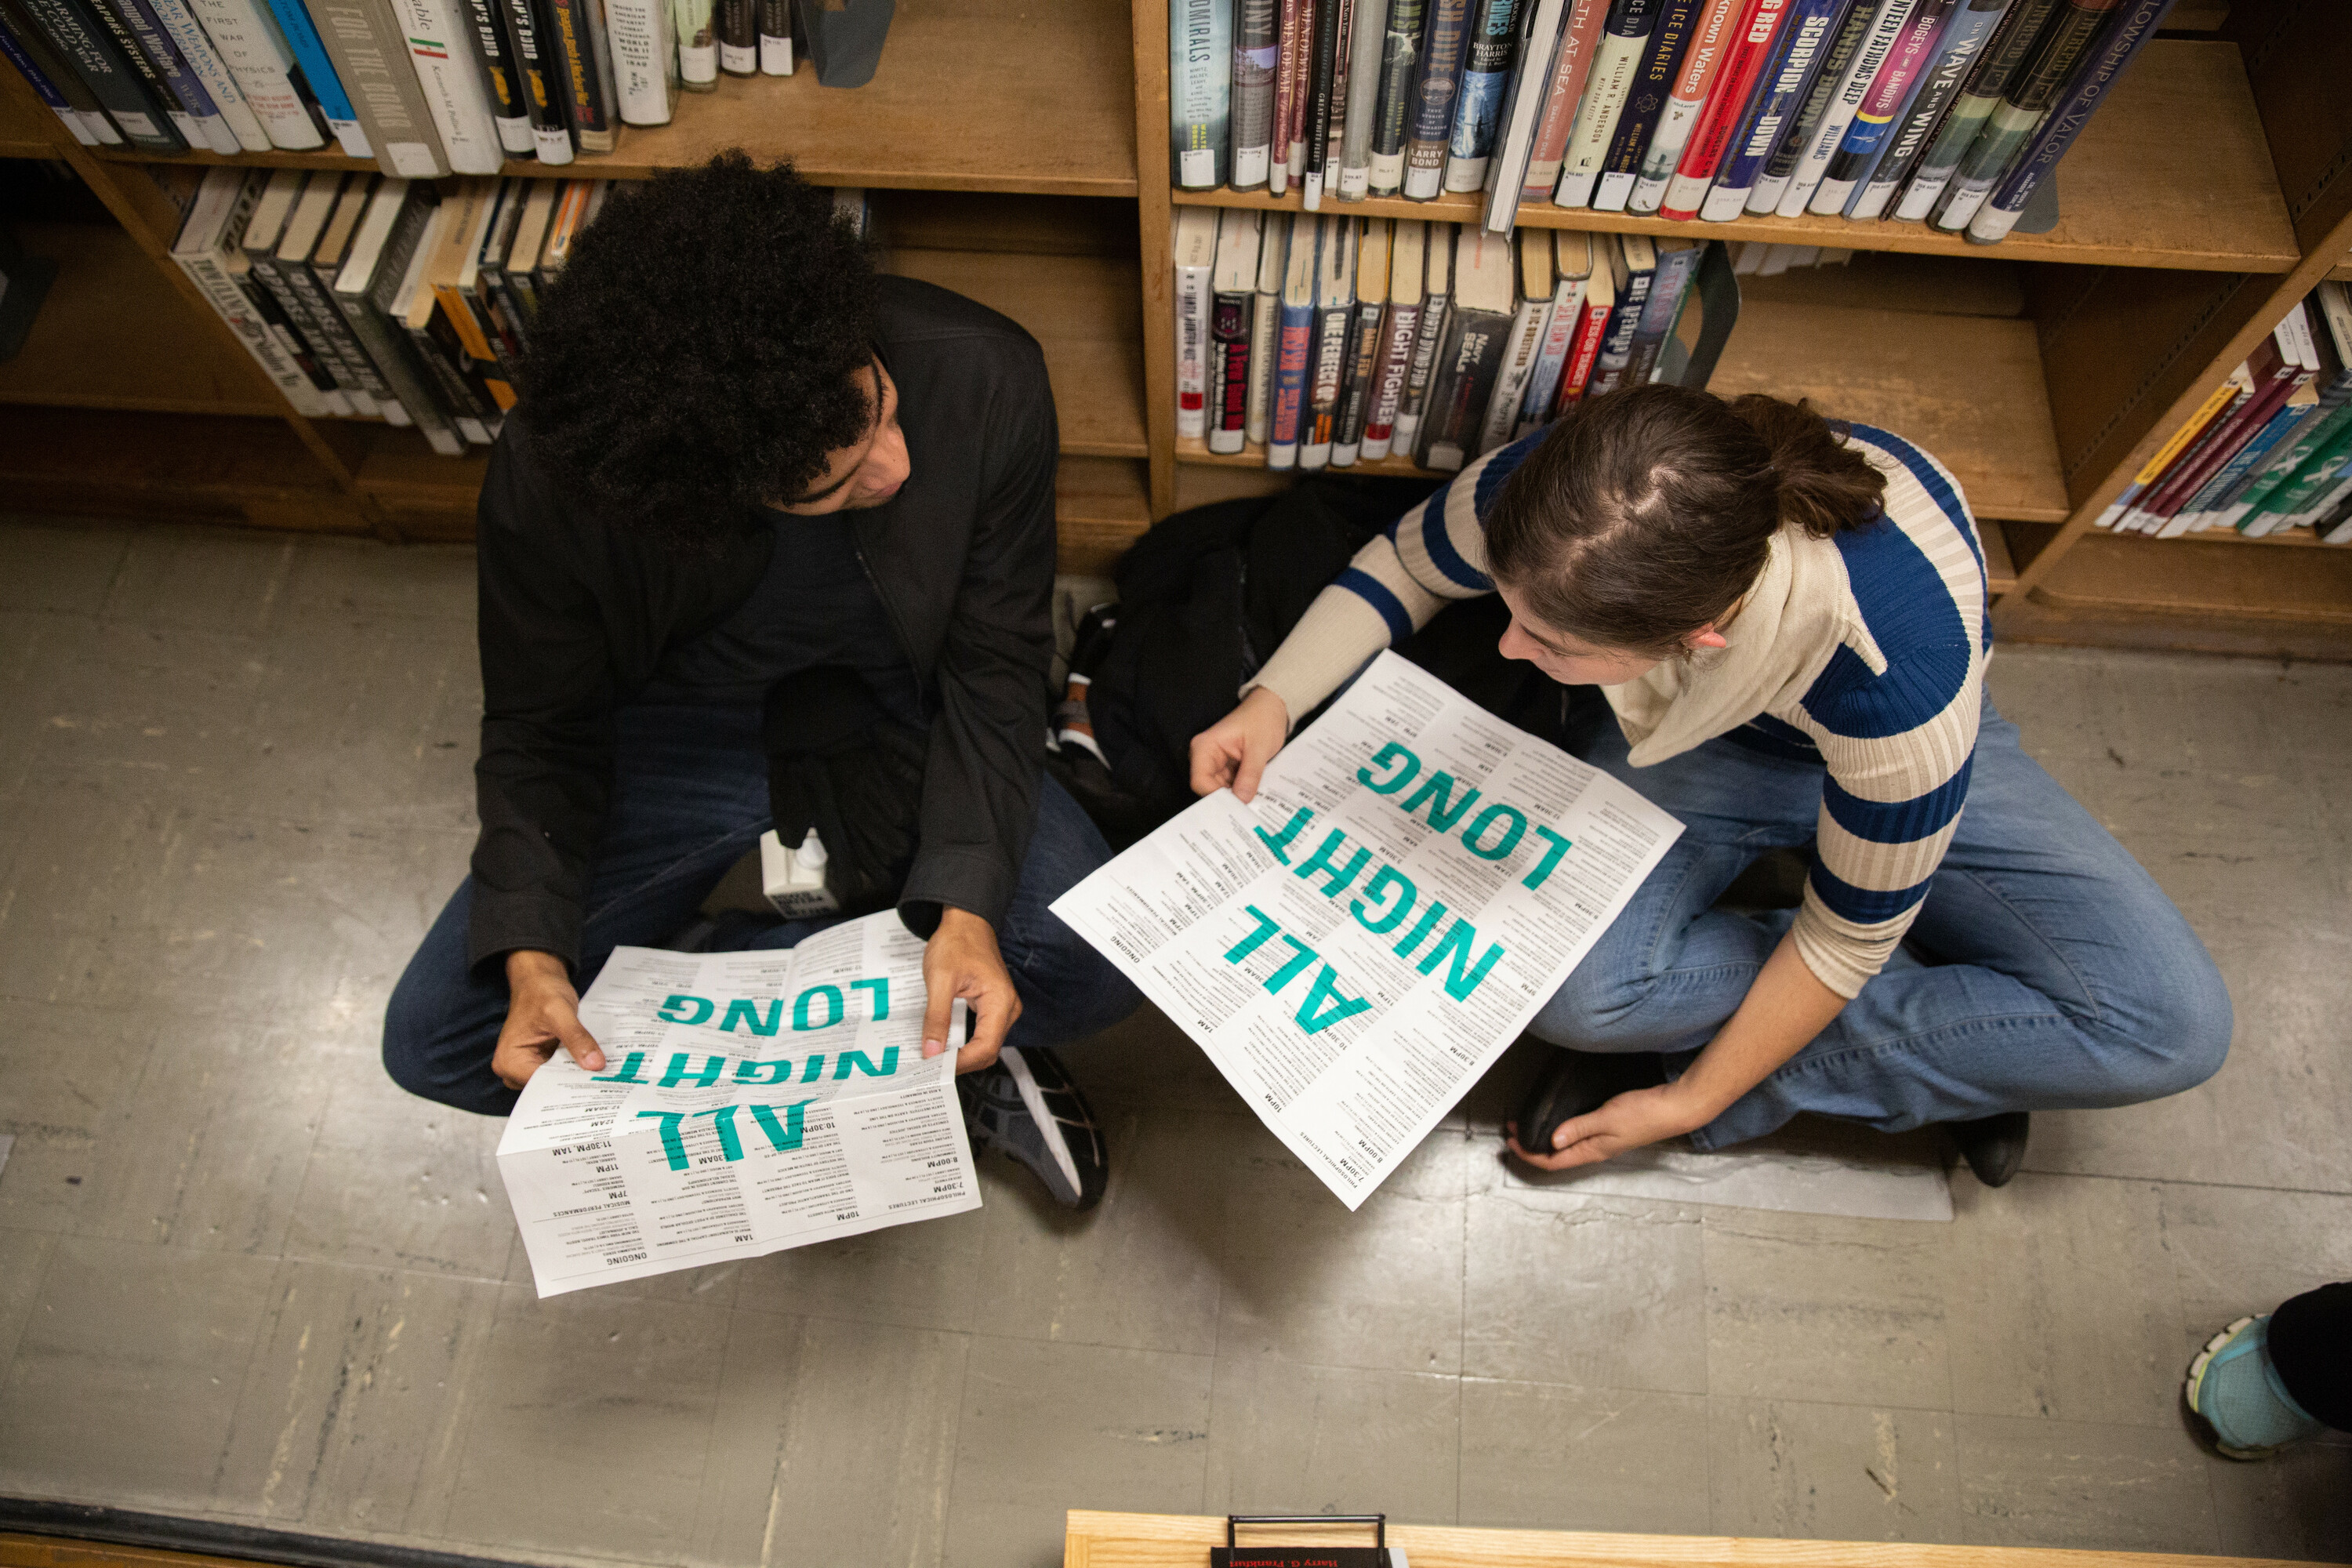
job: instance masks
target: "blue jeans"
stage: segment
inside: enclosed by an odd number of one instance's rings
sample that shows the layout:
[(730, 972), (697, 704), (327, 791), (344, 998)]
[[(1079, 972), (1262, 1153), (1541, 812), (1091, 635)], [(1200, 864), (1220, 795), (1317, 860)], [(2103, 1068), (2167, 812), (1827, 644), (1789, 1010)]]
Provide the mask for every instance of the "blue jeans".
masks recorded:
[[(603, 842), (593, 871), (575, 980), (583, 993), (616, 945), (657, 945), (689, 924), (712, 887), (770, 828), (768, 782), (758, 707), (638, 705), (620, 710), (615, 778)], [(1011, 905), (997, 929), (998, 942), (1024, 1008), (1007, 1042), (1016, 1046), (1051, 1046), (1091, 1035), (1122, 1019), (1141, 999), (1127, 980), (1047, 908), (1052, 901), (1109, 858), (1101, 833), (1051, 776), (1044, 779), (1035, 826)], [(465, 1110), (506, 1115), (519, 1098), (490, 1071), (491, 1058), (509, 1002), (501, 965), (467, 966), (467, 933), (474, 884), (470, 876), (450, 899), (393, 992), (385, 1019), (383, 1057), (392, 1079), (415, 1094)], [(730, 918), (720, 921), (713, 950), (787, 949), (830, 921)]]
[[(2009, 1111), (2123, 1106), (2180, 1092), (2217, 1071), (2231, 1041), (2232, 1007), (2215, 965), (2182, 915), (2131, 856), (2021, 748), (2017, 730), (1986, 702), (1964, 814), (1902, 951), (1813, 1041), (1690, 1140), (1706, 1150), (1768, 1134), (1802, 1110), (1895, 1131)], [(1653, 767), (1632, 767), (1622, 733), (1609, 721), (1580, 752), (1684, 823), (1685, 830), (1596, 946), (1530, 1026), (1540, 1039), (1581, 1050), (1663, 1052), (1675, 1076), (1729, 1018), (1794, 916), (1758, 919), (1712, 907), (1737, 875), (1768, 848), (1809, 847), (1822, 805), (1823, 767), (1759, 753), (1721, 738)]]

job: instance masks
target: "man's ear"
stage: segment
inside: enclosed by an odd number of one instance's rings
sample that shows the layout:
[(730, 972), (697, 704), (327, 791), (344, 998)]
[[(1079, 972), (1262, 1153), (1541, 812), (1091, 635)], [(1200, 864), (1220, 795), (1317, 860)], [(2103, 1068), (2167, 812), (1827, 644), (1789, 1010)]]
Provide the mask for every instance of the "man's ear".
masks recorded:
[(1727, 639), (1717, 630), (1714, 623), (1710, 622), (1690, 636), (1685, 646), (1694, 650), (1704, 648), (1722, 648), (1727, 647)]

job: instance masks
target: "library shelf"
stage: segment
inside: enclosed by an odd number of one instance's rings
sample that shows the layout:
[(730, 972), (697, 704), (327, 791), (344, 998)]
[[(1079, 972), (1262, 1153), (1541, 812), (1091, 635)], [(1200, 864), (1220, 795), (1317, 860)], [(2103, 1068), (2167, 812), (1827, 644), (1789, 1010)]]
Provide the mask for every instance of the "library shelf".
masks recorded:
[(0, 423), (0, 490), (14, 506), (28, 512), (224, 521), (289, 530), (360, 533), (370, 528), (362, 511), (314, 461), (307, 447), (282, 418), (36, 406), (13, 409)]
[(936, 283), (997, 310), (1026, 328), (1044, 351), (1060, 423), (1061, 451), (1066, 456), (1145, 458), (1150, 454), (1143, 400), (1139, 276), (1133, 257), (1072, 256), (907, 247), (885, 252), (885, 270)]
[[(512, 160), (500, 172), (509, 175), (571, 178), (644, 178), (661, 169), (696, 165), (724, 150), (740, 147), (761, 163), (790, 157), (806, 178), (822, 184), (1125, 196), (1136, 195), (1135, 128), (1129, 16), (1095, 0), (1002, 0), (950, 6), (923, 2), (898, 7), (876, 76), (855, 91), (823, 88), (805, 61), (788, 78), (723, 78), (712, 94), (681, 93), (671, 122), (660, 127), (622, 127), (613, 153), (581, 156), (566, 166)], [(102, 158), (143, 163), (243, 164), (373, 171), (375, 163), (320, 153), (189, 153), (170, 157), (108, 149)]]
[(29, 253), (57, 262), (58, 273), (18, 353), (0, 364), (0, 404), (247, 416), (275, 420), (283, 405), (242, 351), (193, 313), (175, 285), (118, 224), (36, 221), (16, 226), (16, 234)]
[(1107, 576), (1127, 547), (1150, 525), (1148, 464), (1136, 459), (1065, 456), (1057, 467), (1055, 506), (1058, 536), (1057, 566), (1062, 573)]
[(2321, 546), (2296, 552), (2246, 549), (2244, 541), (2187, 536), (2168, 541), (2095, 533), (2080, 540), (2038, 584), (2037, 598), (2058, 612), (2236, 617), (2241, 620), (2326, 624), (2352, 634), (2352, 548)]
[(54, 157), (53, 136), (65, 134), (54, 113), (28, 92), (22, 95), (0, 95), (0, 159), (47, 160)]
[[(1731, 223), (1676, 222), (1648, 216), (1522, 203), (1521, 226), (1925, 254), (2213, 271), (2285, 272), (2301, 258), (2249, 84), (2233, 44), (2161, 38), (2150, 44), (2069, 153), (2056, 176), (2060, 220), (2047, 235), (2015, 233), (1996, 246), (1977, 245), (1922, 224), (1815, 217), (1747, 216)], [(1485, 209), (1483, 195), (1464, 193), (1424, 203), (1391, 198), (1320, 205), (1326, 214), (1476, 222)], [(1295, 185), (1278, 199), (1264, 192), (1171, 190), (1173, 204), (1297, 212), (1305, 209)]]

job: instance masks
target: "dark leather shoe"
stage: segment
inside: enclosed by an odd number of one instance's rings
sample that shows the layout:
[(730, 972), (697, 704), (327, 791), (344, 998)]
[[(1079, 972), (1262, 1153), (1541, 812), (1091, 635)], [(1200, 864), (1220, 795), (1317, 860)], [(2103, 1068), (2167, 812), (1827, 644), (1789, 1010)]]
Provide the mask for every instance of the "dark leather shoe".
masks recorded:
[(1550, 1153), (1552, 1134), (1561, 1122), (1592, 1112), (1620, 1093), (1664, 1085), (1665, 1079), (1662, 1058), (1654, 1052), (1591, 1053), (1557, 1048), (1523, 1095), (1515, 1121), (1520, 1146), (1535, 1153)]
[(2030, 1134), (2030, 1112), (2017, 1111), (1944, 1125), (1958, 1149), (1979, 1182), (1990, 1189), (2005, 1185), (2021, 1169)]

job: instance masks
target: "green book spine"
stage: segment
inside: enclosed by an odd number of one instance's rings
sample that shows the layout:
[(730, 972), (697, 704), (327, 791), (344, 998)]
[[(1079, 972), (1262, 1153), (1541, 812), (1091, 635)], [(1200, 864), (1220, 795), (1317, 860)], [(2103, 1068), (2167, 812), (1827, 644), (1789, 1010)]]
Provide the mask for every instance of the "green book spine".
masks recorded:
[(2238, 523), (2241, 531), (2262, 535), (2279, 526), (2275, 520), (2294, 515), (2318, 499), (2352, 458), (2352, 421), (2347, 421), (2328, 438), (2326, 445), (2296, 470), (2292, 479), (2272, 490)]

